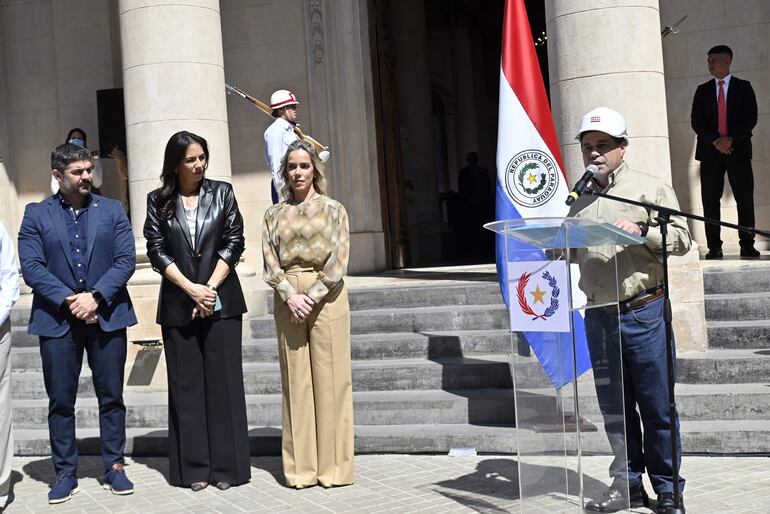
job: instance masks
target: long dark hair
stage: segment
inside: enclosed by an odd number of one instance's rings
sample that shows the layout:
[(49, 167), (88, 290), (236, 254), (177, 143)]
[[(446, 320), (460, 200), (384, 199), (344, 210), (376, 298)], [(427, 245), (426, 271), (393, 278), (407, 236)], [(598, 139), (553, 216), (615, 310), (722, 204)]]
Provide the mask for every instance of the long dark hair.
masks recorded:
[(175, 215), (176, 207), (176, 199), (179, 189), (179, 184), (177, 174), (177, 167), (183, 160), (190, 145), (196, 143), (202, 147), (206, 159), (204, 170), (208, 168), (209, 158), (209, 152), (207, 141), (202, 137), (187, 131), (180, 131), (171, 136), (165, 148), (163, 168), (160, 177), (163, 184), (156, 194), (156, 199), (159, 206), (159, 216), (161, 220), (167, 220)]

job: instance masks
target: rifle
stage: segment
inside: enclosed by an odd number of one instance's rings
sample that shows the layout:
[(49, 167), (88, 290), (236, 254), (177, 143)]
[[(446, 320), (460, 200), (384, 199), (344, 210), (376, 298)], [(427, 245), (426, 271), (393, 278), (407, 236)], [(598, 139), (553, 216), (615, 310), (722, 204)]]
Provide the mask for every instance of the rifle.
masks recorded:
[[(272, 118), (272, 110), (270, 106), (239, 89), (238, 87), (225, 83), (226, 92), (229, 94), (234, 93), (246, 100), (252, 103), (263, 112)], [(328, 151), (328, 147), (323, 145), (312, 137), (304, 133), (298, 124), (294, 124), (294, 133), (300, 138), (312, 144), (317, 154), (319, 154), (323, 151)]]

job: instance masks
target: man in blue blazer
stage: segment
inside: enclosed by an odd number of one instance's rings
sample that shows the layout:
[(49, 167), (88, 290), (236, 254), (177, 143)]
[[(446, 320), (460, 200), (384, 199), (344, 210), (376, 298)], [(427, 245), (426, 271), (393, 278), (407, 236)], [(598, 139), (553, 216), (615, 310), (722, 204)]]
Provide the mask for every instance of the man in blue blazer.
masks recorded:
[[(724, 177), (726, 172), (736, 201), (739, 225), (753, 228), (755, 223), (753, 196), (754, 182), (751, 163), (752, 155), (751, 133), (758, 120), (758, 109), (755, 94), (750, 82), (734, 76), (729, 72), (733, 54), (727, 45), (718, 45), (709, 50), (707, 59), (709, 72), (714, 78), (698, 87), (694, 96), (691, 114), (691, 125), (697, 136), (695, 159), (701, 162), (700, 169), (701, 194), (705, 217), (720, 220), (720, 202), (724, 187)], [(705, 259), (719, 259), (723, 256), (719, 225), (706, 224), (705, 229), (708, 251)], [(740, 256), (744, 258), (757, 258), (760, 254), (754, 247), (754, 236), (751, 232), (739, 231)]]
[(62, 503), (78, 491), (77, 473), (77, 443), (75, 435), (75, 403), (84, 350), (87, 354), (99, 407), (101, 452), (105, 468), (104, 487), (116, 494), (131, 494), (134, 488), (123, 470), (125, 439), (125, 407), (122, 394), (127, 347), (126, 328), (137, 322), (126, 286), (135, 269), (136, 260), (135, 243), (129, 222), (119, 202), (92, 194), (93, 160), (85, 148), (69, 143), (57, 147), (51, 154), (52, 173), (59, 184), (59, 192), (41, 202), (27, 204), (18, 239), (19, 255), (24, 280), (34, 293), (28, 332), (39, 337), (45, 385), (49, 400), (48, 420), (53, 463), (58, 477), (49, 494), (49, 503)]

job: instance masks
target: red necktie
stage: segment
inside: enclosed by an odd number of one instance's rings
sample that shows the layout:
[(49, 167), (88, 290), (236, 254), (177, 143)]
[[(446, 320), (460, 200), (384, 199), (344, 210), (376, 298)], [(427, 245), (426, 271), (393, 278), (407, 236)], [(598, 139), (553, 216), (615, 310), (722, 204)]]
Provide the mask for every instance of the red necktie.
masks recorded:
[(718, 96), (718, 127), (720, 136), (727, 136), (728, 132), (727, 118), (726, 99), (724, 89), (724, 80), (718, 80), (719, 87)]

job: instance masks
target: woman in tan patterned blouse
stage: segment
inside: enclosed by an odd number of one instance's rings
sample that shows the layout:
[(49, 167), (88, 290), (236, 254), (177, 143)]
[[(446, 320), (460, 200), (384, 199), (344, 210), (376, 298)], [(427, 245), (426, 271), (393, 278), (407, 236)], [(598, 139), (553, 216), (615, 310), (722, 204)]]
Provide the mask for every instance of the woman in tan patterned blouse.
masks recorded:
[(282, 381), (283, 409), (282, 456), (286, 485), (300, 489), (318, 484), (329, 487), (352, 484), (353, 478), (353, 418), (350, 337), (350, 318), (347, 293), (342, 279), (347, 269), (349, 250), (349, 230), (347, 214), (342, 204), (326, 196), (326, 182), (321, 161), (311, 145), (299, 139), (288, 147), (281, 168), (285, 186), (282, 196), (288, 200), (272, 206), (265, 213), (263, 232), (264, 277), (267, 283), (275, 289), (275, 317)]

